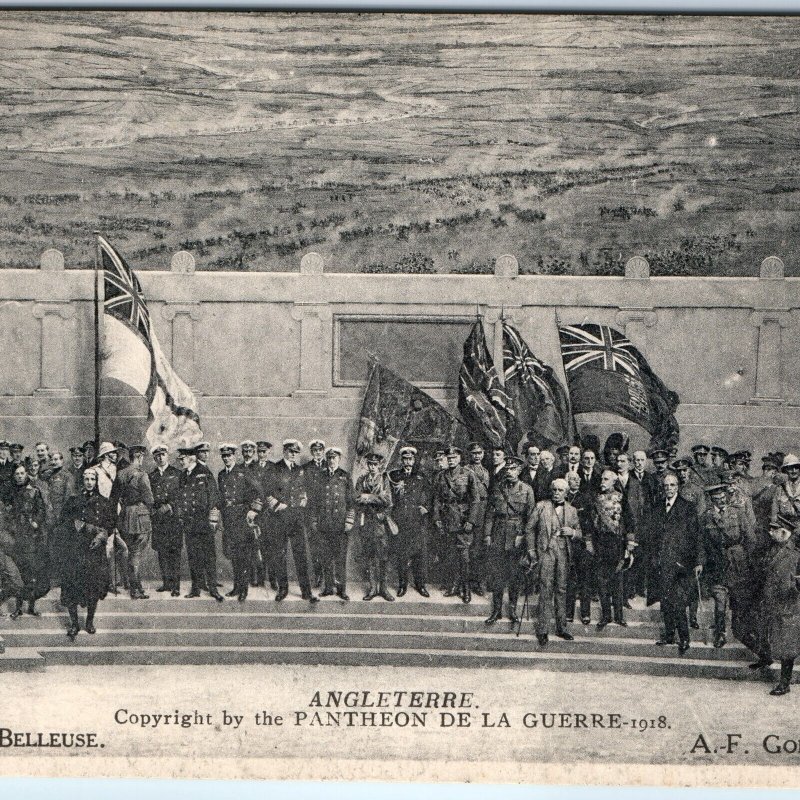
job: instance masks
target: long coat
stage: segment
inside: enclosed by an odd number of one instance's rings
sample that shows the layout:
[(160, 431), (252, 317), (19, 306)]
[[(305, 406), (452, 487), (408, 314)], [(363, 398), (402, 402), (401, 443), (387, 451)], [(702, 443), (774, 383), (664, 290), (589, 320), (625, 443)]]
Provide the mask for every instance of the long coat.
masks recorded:
[(800, 573), (800, 554), (790, 541), (783, 545), (774, 544), (765, 558), (765, 577), (762, 608), (762, 620), (765, 627), (769, 655), (774, 659), (780, 660), (794, 658), (800, 655), (800, 597), (795, 576)]
[[(503, 585), (511, 578), (509, 571), (519, 571), (519, 558), (524, 554), (526, 540), (531, 536), (536, 504), (534, 490), (529, 485), (519, 480), (515, 484), (499, 483), (495, 484), (489, 497), (484, 526), (484, 537), (490, 539), (486, 562), (486, 576), (487, 586), (493, 591), (502, 591)], [(516, 542), (518, 537), (523, 538), (519, 546)]]
[(0, 603), (11, 597), (19, 596), (23, 588), (23, 582), (18, 568), (13, 558), (14, 540), (5, 530), (0, 530)]
[(44, 499), (38, 487), (30, 482), (20, 486), (12, 485), (10, 495), (11, 504), (10, 517), (10, 525), (15, 544), (13, 558), (20, 572), (24, 586), (21, 598), (33, 601), (45, 596), (50, 589), (46, 524), (47, 512)]
[(695, 579), (693, 571), (696, 565), (704, 563), (703, 541), (694, 504), (677, 495), (669, 513), (666, 513), (665, 501), (657, 503), (651, 511), (649, 523), (652, 549), (651, 572), (648, 588), (648, 605), (660, 600), (668, 600), (675, 605), (681, 607), (688, 604), (692, 585)]
[[(109, 500), (95, 490), (90, 493), (84, 491), (68, 497), (63, 510), (60, 524), (63, 543), (63, 560), (61, 572), (61, 603), (66, 606), (89, 606), (104, 598), (109, 588), (110, 576), (105, 546), (108, 536), (115, 524), (115, 516)], [(76, 530), (76, 522), (83, 524), (80, 530)], [(91, 548), (97, 538), (99, 544)]]
[(219, 509), (220, 502), (218, 489), (215, 480), (209, 470), (199, 463), (191, 472), (182, 472), (177, 497), (177, 507), (176, 512), (180, 525), (187, 535), (204, 536), (210, 536), (212, 532), (211, 525), (209, 520), (212, 510)]
[[(393, 511), (392, 515), (399, 528), (395, 545), (400, 553), (419, 551), (423, 548), (427, 539), (426, 535), (432, 504), (431, 486), (425, 475), (414, 469), (407, 475), (402, 468), (389, 472), (389, 480), (392, 492)], [(427, 515), (421, 512), (420, 507), (427, 509)]]
[(177, 524), (177, 505), (181, 479), (181, 471), (171, 465), (167, 465), (162, 474), (157, 467), (148, 474), (153, 495), (152, 526), (152, 546), (155, 551), (175, 552), (181, 549), (181, 532)]
[(709, 586), (723, 586), (738, 589), (739, 584), (748, 580), (748, 561), (745, 547), (746, 539), (740, 516), (735, 508), (727, 506), (723, 509), (718, 509), (712, 504), (702, 515), (700, 519), (705, 557), (705, 563), (703, 575), (704, 582)]
[(338, 468), (332, 473), (327, 468), (322, 476), (317, 513), (317, 522), (318, 530), (322, 533), (343, 533), (347, 523), (353, 524), (355, 516), (353, 496), (353, 488), (349, 473), (342, 468)]
[[(434, 480), (433, 495), (433, 519), (437, 526), (441, 523), (441, 531), (444, 535), (461, 533), (468, 522), (474, 528), (480, 523), (481, 499), (477, 479), (474, 473), (465, 467), (459, 465), (452, 469), (446, 469), (437, 474)], [(490, 492), (493, 485), (490, 479)]]
[[(301, 534), (305, 531), (305, 521), (308, 498), (306, 484), (305, 467), (296, 464), (290, 469), (286, 461), (282, 459), (273, 465), (269, 479), (269, 485), (266, 489), (267, 502), (273, 513), (271, 519), (276, 534), (289, 537)], [(277, 506), (282, 504), (288, 506), (283, 511), (277, 511)]]
[(240, 465), (234, 465), (229, 472), (225, 467), (218, 474), (218, 487), (220, 498), (220, 506), (223, 528), (223, 552), (228, 558), (247, 557), (254, 542), (254, 530), (247, 524), (247, 515), (250, 510), (260, 514), (264, 504), (260, 485), (250, 470)]

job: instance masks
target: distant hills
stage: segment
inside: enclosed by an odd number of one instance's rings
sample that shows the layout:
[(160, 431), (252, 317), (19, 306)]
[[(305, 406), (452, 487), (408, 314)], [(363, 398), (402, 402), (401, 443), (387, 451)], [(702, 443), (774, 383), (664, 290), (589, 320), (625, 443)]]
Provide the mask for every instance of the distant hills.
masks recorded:
[(165, 269), (174, 250), (191, 249), (200, 269), (295, 270), (304, 251), (322, 252), (329, 271), (488, 273), (500, 253), (514, 252), (524, 273), (619, 275), (627, 257), (646, 254), (655, 274), (753, 275), (766, 254), (781, 255), (790, 274), (799, 274), (800, 207), (800, 18), (756, 17), (293, 14), (206, 12), (1, 11), (0, 73), (0, 267), (35, 267), (44, 248), (59, 247), (71, 268), (93, 264), (92, 230), (99, 229), (140, 269)]

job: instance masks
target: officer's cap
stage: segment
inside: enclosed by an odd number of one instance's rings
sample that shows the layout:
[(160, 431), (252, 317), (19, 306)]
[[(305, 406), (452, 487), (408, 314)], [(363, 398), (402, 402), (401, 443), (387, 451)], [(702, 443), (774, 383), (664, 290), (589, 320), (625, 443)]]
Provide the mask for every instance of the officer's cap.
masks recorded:
[(219, 447), (220, 454), (224, 456), (225, 455), (233, 455), (238, 449), (236, 445), (232, 443), (222, 443)]
[(672, 469), (678, 470), (679, 469), (690, 469), (692, 466), (692, 462), (687, 458), (679, 458), (672, 462)]
[(178, 447), (178, 454), (184, 456), (192, 455), (196, 455), (200, 448), (200, 445), (186, 445)]
[(168, 453), (168, 449), (166, 445), (161, 444), (154, 446), (151, 450), (151, 455), (155, 456), (161, 453)]
[(775, 457), (770, 455), (762, 458), (762, 469), (767, 469), (771, 468), (776, 470), (780, 468), (781, 462)]
[(480, 452), (484, 452), (484, 447), (480, 443), (475, 441), (476, 442), (470, 442), (468, 446), (468, 451), (471, 453)]
[(728, 458), (728, 451), (723, 448), (719, 446), (713, 446), (709, 449), (711, 453), (718, 455), (724, 458)]
[(271, 442), (264, 440), (258, 440), (256, 444), (257, 449), (271, 449), (273, 446)]
[(11, 445), (9, 441), (5, 440), (0, 440), (0, 449), (9, 449)]
[(649, 452), (649, 456), (654, 462), (658, 461), (662, 462), (668, 460), (669, 454), (667, 450), (663, 449), (655, 449)]
[(210, 452), (211, 446), (209, 442), (205, 441), (202, 441), (195, 446), (194, 447), (195, 453), (206, 452)]
[(691, 450), (692, 453), (703, 454), (709, 454), (710, 450), (709, 446), (702, 444), (697, 444), (692, 447)]
[(249, 440), (244, 440), (240, 443), (240, 447), (243, 449), (246, 447), (251, 447), (256, 450), (256, 441), (252, 440), (247, 439)]
[(727, 494), (728, 486), (726, 483), (717, 483), (705, 487), (705, 492), (710, 495), (719, 492), (726, 492)]
[(298, 440), (294, 439), (284, 439), (282, 445), (284, 450), (287, 450), (292, 452), (299, 453), (302, 451), (302, 444)]
[(115, 446), (117, 450), (128, 450), (127, 446), (124, 442), (117, 440), (116, 439), (113, 443)]
[(451, 446), (447, 448), (445, 454), (448, 456), (458, 455), (462, 457), (463, 453), (461, 449), (455, 446)]
[(316, 449), (325, 449), (326, 445), (324, 441), (319, 439), (313, 439), (309, 444), (309, 450)]
[(379, 464), (383, 462), (383, 456), (375, 452), (371, 452), (366, 455), (365, 459), (366, 463), (371, 464)]
[(9, 448), (11, 452), (15, 452), (19, 453), (23, 451), (25, 447), (21, 444), (16, 443), (12, 443)]
[[(75, 455), (79, 455), (77, 454), (83, 455), (85, 452), (84, 448), (80, 446), (73, 446), (69, 448), (70, 454)], [(2, 447), (2, 443), (0, 443), (0, 447)]]
[(147, 452), (147, 448), (141, 445), (134, 445), (127, 449), (132, 458), (133, 457), (139, 454), (143, 454)]
[(409, 455), (416, 456), (418, 451), (415, 447), (411, 446), (405, 446), (400, 449), (400, 456)]
[(729, 455), (728, 459), (731, 463), (736, 462), (748, 462), (748, 455), (746, 451), (738, 451)]
[(435, 454), (434, 454), (437, 459), (446, 455), (446, 450), (442, 448), (438, 448), (440, 449), (436, 449)]
[(337, 447), (329, 447), (325, 453), (326, 458), (329, 458), (333, 456), (337, 456), (341, 458), (342, 454), (342, 450)]
[(511, 456), (506, 459), (504, 466), (505, 469), (514, 468), (521, 468), (523, 465), (523, 460), (515, 456)]

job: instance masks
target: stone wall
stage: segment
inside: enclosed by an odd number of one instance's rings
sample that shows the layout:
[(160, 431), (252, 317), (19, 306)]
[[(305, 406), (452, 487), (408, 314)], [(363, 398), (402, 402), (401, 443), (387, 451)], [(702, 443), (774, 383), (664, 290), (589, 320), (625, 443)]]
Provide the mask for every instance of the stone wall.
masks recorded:
[[(502, 315), (516, 324), (536, 354), (561, 371), (556, 323), (599, 322), (619, 327), (646, 355), (652, 367), (683, 398), (678, 414), (685, 443), (701, 440), (762, 451), (797, 447), (800, 442), (800, 363), (794, 347), (800, 333), (800, 279), (785, 279), (781, 260), (767, 257), (754, 278), (650, 278), (646, 260), (632, 257), (624, 277), (520, 276), (513, 255), (498, 258), (495, 276), (325, 274), (323, 258), (310, 252), (296, 273), (195, 273), (192, 255), (179, 252), (168, 271), (139, 273), (159, 339), (178, 372), (198, 392), (204, 432), (211, 441), (264, 437), (277, 442), (291, 434), (306, 442), (314, 435), (352, 450), (363, 388), (363, 357), (368, 349), (454, 410), (460, 345), (477, 313), (482, 313), (490, 343), (499, 362), (497, 335)], [(0, 327), (6, 339), (0, 366), (0, 436), (30, 444), (42, 438), (62, 446), (92, 437), (93, 313), (92, 272), (66, 269), (59, 251), (46, 251), (39, 270), (0, 269)], [(105, 386), (103, 399), (104, 435), (133, 442), (141, 439), (146, 411), (142, 398), (127, 397), (123, 386)], [(649, 438), (635, 427), (598, 415), (581, 420), (602, 435), (613, 428), (625, 428), (639, 445)]]

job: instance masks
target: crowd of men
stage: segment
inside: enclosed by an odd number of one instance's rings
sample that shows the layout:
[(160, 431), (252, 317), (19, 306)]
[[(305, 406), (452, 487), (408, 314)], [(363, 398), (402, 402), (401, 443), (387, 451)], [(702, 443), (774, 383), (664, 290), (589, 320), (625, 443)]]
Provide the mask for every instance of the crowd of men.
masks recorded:
[[(283, 441), (278, 460), (266, 440), (219, 445), (223, 467), (215, 477), (208, 466), (210, 443), (178, 448), (175, 467), (165, 446), (152, 447), (153, 469), (144, 470), (145, 447), (112, 442), (71, 447), (69, 463), (41, 441), (27, 459), (22, 446), (0, 441), (0, 498), (17, 524), (12, 533), (22, 541), (39, 536), (39, 561), (49, 558), (51, 577), (57, 577), (68, 497), (87, 491), (105, 497), (112, 512), (102, 541), (111, 569), (111, 590), (116, 592), (119, 576), (133, 599), (147, 598), (141, 579), (142, 556), (150, 545), (157, 554), (163, 584), (156, 590), (180, 596), (180, 559), (185, 545), (191, 581), (188, 599), (206, 592), (220, 602), (215, 532), (221, 525), (223, 554), (233, 567), (233, 585), (227, 596), (246, 601), (249, 585), (271, 585), (279, 602), (288, 595), (288, 559), (290, 552), (303, 599), (318, 602), (314, 588), (348, 601), (348, 550), (353, 543), (366, 587), (363, 599), (395, 600), (390, 583), (401, 597), (411, 588), (427, 598), (431, 582), (449, 596), (470, 604), (473, 595), (491, 594), (490, 627), (505, 614), (512, 624), (519, 623), (520, 597), (537, 596), (535, 635), (544, 647), (551, 632), (569, 642), (575, 615), (588, 626), (593, 602), (600, 602), (598, 630), (612, 624), (626, 626), (625, 612), (634, 596), (659, 601), (664, 625), (660, 645), (677, 644), (681, 654), (689, 648), (689, 629), (696, 626), (700, 597), (714, 598), (714, 646), (725, 645), (727, 611), (732, 608), (734, 633), (764, 660), (767, 654), (754, 612), (758, 587), (757, 568), (772, 544), (771, 530), (794, 530), (800, 522), (800, 459), (791, 454), (771, 453), (762, 459), (761, 475), (751, 476), (751, 453), (698, 444), (683, 458), (676, 449), (629, 452), (627, 437), (615, 432), (600, 450), (597, 440), (545, 450), (529, 439), (519, 447), (519, 458), (498, 447), (486, 453), (480, 443), (438, 450), (431, 475), (421, 471), (413, 445), (399, 448), (399, 467), (387, 471), (381, 455), (366, 454), (366, 472), (354, 482), (341, 465), (342, 451), (317, 439), (309, 444), (309, 458), (302, 458), (303, 446), (293, 438)], [(44, 580), (35, 549), (16, 542), (23, 582), (12, 617), (19, 618), (25, 599), (32, 614)], [(86, 490), (86, 470), (94, 473)]]

